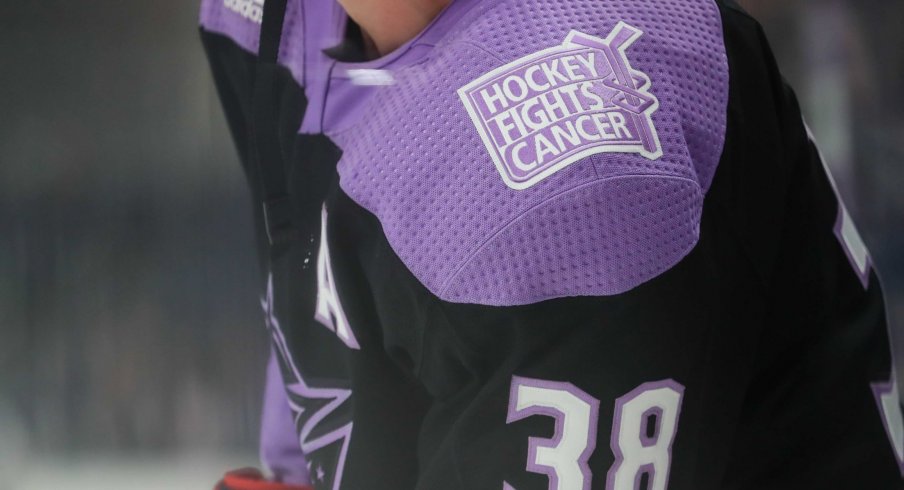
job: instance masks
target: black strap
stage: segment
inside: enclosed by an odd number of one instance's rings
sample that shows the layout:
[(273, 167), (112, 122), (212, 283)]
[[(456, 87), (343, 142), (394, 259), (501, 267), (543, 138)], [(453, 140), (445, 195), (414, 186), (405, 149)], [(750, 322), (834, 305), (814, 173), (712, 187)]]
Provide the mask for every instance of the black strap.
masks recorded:
[(279, 138), (279, 102), (281, 97), (280, 70), (277, 63), (287, 4), (287, 0), (267, 0), (265, 3), (261, 28), (258, 59), (252, 103), (251, 132), (253, 147), (253, 153), (260, 178), (262, 203), (267, 233), (271, 246), (282, 245), (293, 239), (296, 233), (292, 220), (292, 210), (288, 192), (286, 175)]
[(266, 0), (264, 6), (259, 45), (259, 60), (268, 63), (275, 63), (277, 62), (287, 5), (287, 0)]

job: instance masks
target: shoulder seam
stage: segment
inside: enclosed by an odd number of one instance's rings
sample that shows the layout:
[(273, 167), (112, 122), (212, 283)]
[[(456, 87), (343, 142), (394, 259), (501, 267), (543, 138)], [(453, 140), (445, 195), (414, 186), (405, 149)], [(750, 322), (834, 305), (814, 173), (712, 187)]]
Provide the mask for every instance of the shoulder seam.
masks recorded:
[(501, 63), (507, 63), (499, 55), (491, 51), (487, 48), (470, 40), (455, 40), (448, 45), (451, 47), (457, 45), (467, 46), (475, 48), (485, 53)]
[(472, 260), (476, 257), (503, 232), (535, 210), (558, 198), (580, 190), (603, 182), (636, 178), (649, 178), (664, 179), (689, 182), (702, 190), (698, 181), (684, 176), (669, 174), (627, 174), (604, 178), (597, 178), (570, 188), (546, 198), (522, 212), (497, 229), (467, 256), (447, 279), (442, 283), (437, 292), (437, 297), (444, 299), (457, 278)]

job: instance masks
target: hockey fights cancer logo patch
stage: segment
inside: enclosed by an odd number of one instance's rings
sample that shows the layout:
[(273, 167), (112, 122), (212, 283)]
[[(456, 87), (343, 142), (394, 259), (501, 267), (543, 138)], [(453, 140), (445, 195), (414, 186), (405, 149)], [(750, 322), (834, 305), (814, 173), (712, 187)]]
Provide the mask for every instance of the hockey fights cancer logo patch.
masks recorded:
[(519, 190), (528, 188), (578, 160), (600, 153), (636, 153), (654, 161), (662, 156), (662, 148), (651, 116), (659, 107), (658, 99), (650, 93), (651, 81), (647, 75), (632, 68), (626, 53), (627, 48), (643, 35), (642, 31), (621, 21), (605, 39), (572, 30), (561, 45), (532, 54), (489, 72), (461, 88), (458, 93), (504, 181), (509, 187)]

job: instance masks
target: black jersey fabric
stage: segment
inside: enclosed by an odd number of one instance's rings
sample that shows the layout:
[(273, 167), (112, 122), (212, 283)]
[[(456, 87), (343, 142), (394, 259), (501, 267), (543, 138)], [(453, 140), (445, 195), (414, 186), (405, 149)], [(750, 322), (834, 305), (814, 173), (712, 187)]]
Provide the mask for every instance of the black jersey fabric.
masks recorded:
[(608, 489), (904, 489), (894, 447), (897, 415), (881, 402), (895, 386), (881, 288), (875, 271), (858, 269), (856, 234), (841, 226), (848, 217), (803, 122), (794, 93), (782, 79), (759, 25), (731, 2), (718, 1), (730, 78), (724, 143), (719, 164), (703, 203), (698, 242), (675, 266), (620, 294), (572, 296), (507, 306), (448, 301), (435, 295), (406, 265), (387, 238), (380, 218), (360, 205), (342, 189), (336, 167), (344, 151), (329, 135), (298, 132), (310, 101), (291, 70), (276, 63), (284, 1), (267, 1), (258, 56), (225, 35), (201, 29), (216, 84), (254, 199), (261, 264), (261, 291), (283, 395), (266, 401), (282, 405), (286, 424), (264, 430), (295, 431), (288, 439), (299, 451), (264, 448), (264, 453), (290, 456), (270, 462), (276, 478), (308, 480), (316, 489)]

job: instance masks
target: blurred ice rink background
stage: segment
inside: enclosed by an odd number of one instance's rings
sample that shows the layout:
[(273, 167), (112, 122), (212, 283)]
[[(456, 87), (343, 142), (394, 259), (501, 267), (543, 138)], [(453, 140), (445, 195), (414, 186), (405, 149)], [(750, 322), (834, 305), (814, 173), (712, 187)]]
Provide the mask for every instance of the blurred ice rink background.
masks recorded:
[[(196, 2), (180, 0), (146, 2), (45, 0), (40, 2), (0, 2), (0, 489), (207, 489), (226, 468), (257, 464), (257, 428), (267, 341), (259, 308), (249, 197), (223, 120), (196, 31)], [(893, 322), (904, 328), (904, 34), (904, 0), (748, 0), (747, 7), (762, 20), (785, 73), (794, 86), (884, 278)]]

